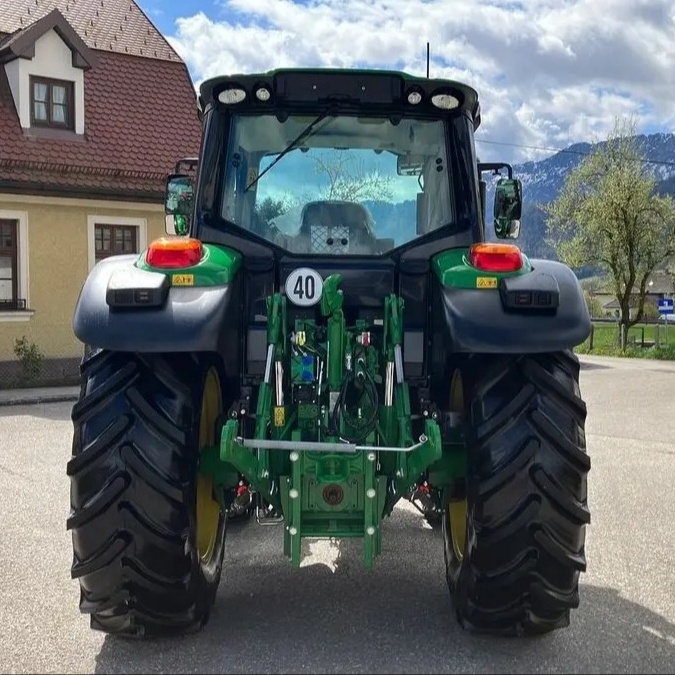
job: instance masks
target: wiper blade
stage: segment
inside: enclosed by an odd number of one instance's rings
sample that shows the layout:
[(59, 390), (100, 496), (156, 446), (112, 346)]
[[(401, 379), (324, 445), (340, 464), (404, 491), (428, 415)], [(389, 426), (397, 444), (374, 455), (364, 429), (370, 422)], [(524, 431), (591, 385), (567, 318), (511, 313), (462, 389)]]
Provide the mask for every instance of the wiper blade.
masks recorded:
[(264, 169), (261, 173), (246, 186), (244, 192), (246, 192), (252, 187), (288, 153), (297, 147), (302, 141), (311, 136), (316, 126), (334, 111), (334, 106), (329, 106), (308, 125), (303, 130), (296, 138), (291, 141), (269, 166)]

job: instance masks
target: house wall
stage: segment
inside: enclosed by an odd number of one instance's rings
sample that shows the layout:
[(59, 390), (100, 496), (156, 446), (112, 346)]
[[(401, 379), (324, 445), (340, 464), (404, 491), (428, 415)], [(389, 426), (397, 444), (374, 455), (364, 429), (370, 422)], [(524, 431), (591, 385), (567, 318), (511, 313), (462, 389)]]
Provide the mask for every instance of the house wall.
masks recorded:
[[(602, 306), (602, 316), (606, 318), (611, 318), (618, 319), (620, 315), (620, 311), (617, 303), (616, 296), (612, 294), (604, 294), (598, 293), (593, 295), (594, 299)], [(651, 293), (647, 293), (645, 297), (645, 305), (648, 306), (650, 304), (656, 306), (663, 294)], [(630, 309), (630, 315), (632, 319), (635, 316), (637, 311), (637, 304), (635, 301)]]
[(29, 312), (0, 312), (0, 388), (6, 387), (17, 376), (16, 369), (19, 363), (14, 353), (15, 340), (23, 337), (35, 344), (45, 358), (42, 377), (43, 383), (66, 383), (72, 380), (85, 347), (73, 336), (71, 320), (81, 287), (89, 271), (94, 265), (94, 227), (95, 223), (129, 225), (136, 226), (138, 251), (142, 251), (150, 241), (165, 234), (165, 218), (162, 204), (156, 205), (30, 196), (0, 195), (0, 219), (19, 220), (19, 267), (17, 276), (19, 281), (19, 297), (26, 299)]
[(610, 303), (617, 298), (612, 294), (595, 293), (593, 296), (597, 301), (602, 308), (602, 316), (607, 317), (614, 317), (614, 312), (611, 308), (607, 308), (606, 305)]

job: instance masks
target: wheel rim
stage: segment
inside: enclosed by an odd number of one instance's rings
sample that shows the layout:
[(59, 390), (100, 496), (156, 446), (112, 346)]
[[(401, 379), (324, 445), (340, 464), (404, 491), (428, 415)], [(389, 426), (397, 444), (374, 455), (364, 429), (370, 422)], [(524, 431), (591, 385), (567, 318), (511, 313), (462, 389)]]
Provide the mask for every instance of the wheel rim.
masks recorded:
[(467, 510), (466, 499), (459, 501), (451, 501), (448, 505), (448, 521), (451, 537), (451, 542), (454, 554), (458, 560), (462, 560), (466, 538)]
[[(199, 556), (203, 563), (208, 563), (213, 556), (219, 527), (221, 507), (213, 494), (213, 483), (212, 478), (199, 473), (197, 477), (196, 512), (196, 542)], [(216, 423), (222, 409), (222, 398), (219, 378), (215, 369), (210, 368), (205, 379), (202, 397), (200, 415), (199, 444), (200, 452), (206, 448), (215, 444)]]
[[(467, 514), (468, 510), (466, 498), (458, 499), (451, 496), (447, 506), (447, 521), (453, 552), (457, 560), (462, 560), (467, 536)], [(463, 412), (464, 408), (464, 394), (462, 377), (460, 372), (457, 368), (454, 373), (451, 381), (450, 392), (450, 400), (449, 404), (451, 412)]]

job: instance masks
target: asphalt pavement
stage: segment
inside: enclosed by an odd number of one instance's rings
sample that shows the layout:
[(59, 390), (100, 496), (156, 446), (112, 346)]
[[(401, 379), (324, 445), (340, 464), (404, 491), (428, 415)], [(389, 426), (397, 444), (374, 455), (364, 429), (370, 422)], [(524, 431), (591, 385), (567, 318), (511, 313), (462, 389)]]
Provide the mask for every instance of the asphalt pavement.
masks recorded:
[(87, 617), (79, 615), (77, 582), (70, 579), (71, 545), (65, 522), (69, 506), (66, 466), (71, 444), (70, 401), (0, 407), (0, 548), (2, 567), (0, 590), (0, 652), (4, 672), (23, 673), (229, 673), (407, 673), (674, 673), (675, 661), (675, 363), (585, 357), (581, 385), (589, 410), (587, 437), (592, 463), (588, 489), (592, 520), (587, 539), (588, 572), (582, 576), (581, 601), (569, 628), (537, 639), (499, 639), (475, 636), (460, 629), (453, 616), (445, 583), (441, 540), (409, 505), (402, 504), (385, 523), (382, 553), (371, 572), (362, 568), (360, 543), (307, 542), (303, 567), (294, 571), (282, 554), (282, 529), (251, 524), (233, 527), (229, 533), (223, 578), (212, 618), (201, 633), (180, 639), (132, 642), (90, 631)]

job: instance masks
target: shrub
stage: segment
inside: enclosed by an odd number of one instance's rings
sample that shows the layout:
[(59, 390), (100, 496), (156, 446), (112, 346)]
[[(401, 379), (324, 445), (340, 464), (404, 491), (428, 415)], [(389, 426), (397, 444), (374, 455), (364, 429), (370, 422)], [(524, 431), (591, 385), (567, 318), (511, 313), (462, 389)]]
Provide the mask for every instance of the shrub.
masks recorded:
[(17, 338), (14, 343), (14, 353), (21, 364), (23, 371), (23, 381), (31, 381), (41, 373), (43, 360), (43, 356), (36, 344), (28, 341), (25, 335), (21, 338)]

